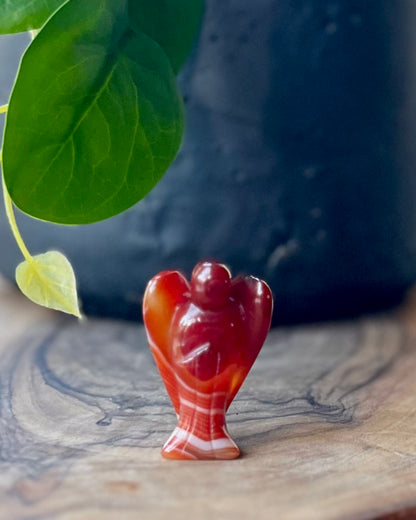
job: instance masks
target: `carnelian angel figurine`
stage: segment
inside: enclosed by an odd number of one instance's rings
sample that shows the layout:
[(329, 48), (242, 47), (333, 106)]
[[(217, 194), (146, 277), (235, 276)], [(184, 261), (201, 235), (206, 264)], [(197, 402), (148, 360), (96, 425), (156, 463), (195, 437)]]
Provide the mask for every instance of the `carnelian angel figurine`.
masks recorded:
[(165, 271), (152, 278), (146, 289), (143, 304), (143, 316), (152, 353), (178, 417), (178, 424), (162, 450), (162, 456), (172, 459), (232, 459), (239, 456), (239, 450), (226, 429), (225, 414), (252, 366), (264, 342), (270, 327), (273, 302), (271, 292), (266, 283), (252, 276), (231, 278), (230, 271), (223, 264), (212, 262), (201, 262), (194, 268), (190, 284), (179, 271)]

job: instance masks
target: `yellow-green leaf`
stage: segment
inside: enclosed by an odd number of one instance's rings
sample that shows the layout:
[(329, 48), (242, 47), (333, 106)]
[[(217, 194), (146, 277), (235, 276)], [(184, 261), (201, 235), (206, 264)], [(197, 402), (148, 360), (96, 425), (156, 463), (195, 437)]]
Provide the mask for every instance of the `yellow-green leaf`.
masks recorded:
[(71, 265), (67, 258), (61, 253), (55, 251), (51, 251), (46, 253), (35, 256), (19, 264), (16, 270), (16, 280), (20, 289), (24, 295), (37, 304), (53, 309), (61, 311), (81, 317), (78, 302), (75, 276)]

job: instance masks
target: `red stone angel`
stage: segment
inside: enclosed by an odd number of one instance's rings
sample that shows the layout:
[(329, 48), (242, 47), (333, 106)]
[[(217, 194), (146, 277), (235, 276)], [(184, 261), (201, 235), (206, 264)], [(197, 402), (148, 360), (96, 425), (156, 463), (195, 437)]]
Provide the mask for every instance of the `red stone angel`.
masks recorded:
[(194, 268), (190, 284), (179, 271), (166, 271), (157, 275), (149, 282), (144, 296), (143, 307), (144, 320), (151, 349), (160, 373), (178, 416), (178, 424), (162, 450), (162, 456), (172, 459), (231, 459), (239, 456), (239, 449), (230, 437), (226, 427), (225, 414), (252, 366), (266, 338), (270, 325), (273, 304), (271, 292), (266, 283), (252, 276), (231, 278), (230, 271), (222, 264), (211, 262), (201, 262)]

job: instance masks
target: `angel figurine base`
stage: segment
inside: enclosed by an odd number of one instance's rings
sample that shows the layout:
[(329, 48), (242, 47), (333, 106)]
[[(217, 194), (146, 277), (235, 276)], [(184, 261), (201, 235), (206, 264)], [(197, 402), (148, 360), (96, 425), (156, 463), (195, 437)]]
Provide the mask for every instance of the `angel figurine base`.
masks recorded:
[(240, 451), (229, 435), (226, 427), (225, 414), (252, 366), (264, 342), (270, 327), (273, 302), (271, 292), (266, 283), (252, 276), (233, 278), (225, 265), (214, 262), (201, 262), (194, 268), (190, 284), (179, 271), (165, 271), (153, 277), (146, 288), (143, 304), (143, 317), (152, 353), (161, 376), (178, 417), (178, 424), (162, 450), (162, 456), (172, 459), (232, 459), (239, 456)]
[(162, 454), (165, 458), (174, 459), (196, 459), (200, 460), (225, 459), (234, 459), (240, 455), (240, 450), (231, 438), (227, 430), (225, 420), (225, 407), (226, 401), (225, 396), (221, 396), (218, 408), (211, 402), (212, 396), (202, 394), (195, 396), (193, 401), (182, 400), (177, 426), (168, 440), (162, 448)]

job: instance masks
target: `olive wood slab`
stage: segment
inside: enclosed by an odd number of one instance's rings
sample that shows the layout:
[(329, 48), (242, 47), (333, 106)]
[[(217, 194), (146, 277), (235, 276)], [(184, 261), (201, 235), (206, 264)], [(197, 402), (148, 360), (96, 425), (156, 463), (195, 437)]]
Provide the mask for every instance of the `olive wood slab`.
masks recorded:
[(33, 306), (13, 288), (0, 281), (0, 519), (96, 520), (223, 519), (336, 520), (379, 518), (403, 509), (415, 515), (416, 497), (416, 305), (409, 303), (403, 310), (348, 322), (308, 325), (273, 330), (243, 388), (230, 408), (228, 419), (230, 433), (242, 449), (244, 456), (234, 461), (210, 462), (182, 462), (162, 460), (159, 450), (175, 426), (175, 416), (151, 358), (143, 328), (138, 324), (90, 319), (82, 322)]

